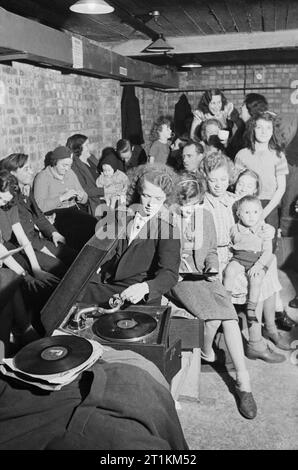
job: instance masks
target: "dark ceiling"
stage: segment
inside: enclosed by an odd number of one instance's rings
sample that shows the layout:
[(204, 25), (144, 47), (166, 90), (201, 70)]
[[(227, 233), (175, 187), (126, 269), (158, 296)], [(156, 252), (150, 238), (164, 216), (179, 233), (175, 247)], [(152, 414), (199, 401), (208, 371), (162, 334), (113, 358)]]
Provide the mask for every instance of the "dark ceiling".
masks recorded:
[[(155, 64), (173, 66), (178, 68), (187, 62), (198, 62), (204, 65), (256, 63), (297, 62), (298, 58), (294, 30), (292, 44), (290, 35), (292, 30), (298, 29), (298, 0), (106, 0), (116, 9), (113, 13), (105, 15), (85, 15), (73, 13), (68, 9), (76, 0), (0, 0), (0, 6), (11, 12), (39, 22), (51, 27), (72, 32), (84, 36), (118, 52), (116, 48), (134, 42), (136, 46), (134, 51), (124, 53)], [(170, 54), (139, 54), (138, 44), (149, 44), (159, 33), (163, 34), (169, 44), (175, 39), (181, 39)], [(279, 42), (268, 51), (268, 44), (262, 49), (262, 37), (256, 34), (273, 32), (276, 36), (285, 31), (290, 32), (285, 43), (283, 35)], [(218, 46), (212, 50), (213, 39), (219, 35), (229, 44), (222, 51)], [(239, 50), (236, 38), (240, 37), (242, 42), (247, 38), (254, 37), (254, 41), (247, 40), (247, 47), (242, 45)], [(148, 14), (156, 9), (161, 14), (155, 19)], [(209, 44), (200, 49), (200, 44), (204, 42)], [(188, 47), (186, 53), (183, 47), (186, 43)]]

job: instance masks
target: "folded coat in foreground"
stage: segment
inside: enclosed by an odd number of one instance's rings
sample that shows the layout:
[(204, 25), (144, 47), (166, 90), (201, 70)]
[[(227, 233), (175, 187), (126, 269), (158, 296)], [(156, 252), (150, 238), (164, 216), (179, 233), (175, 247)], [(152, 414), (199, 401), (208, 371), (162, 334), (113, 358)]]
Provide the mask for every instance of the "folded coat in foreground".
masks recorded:
[(13, 380), (5, 380), (0, 376), (0, 450), (125, 450), (188, 450), (170, 392), (147, 372), (133, 365), (114, 362), (110, 363), (98, 361), (93, 367), (86, 371), (74, 382), (55, 392), (46, 392), (33, 387), (29, 388), (26, 385)]

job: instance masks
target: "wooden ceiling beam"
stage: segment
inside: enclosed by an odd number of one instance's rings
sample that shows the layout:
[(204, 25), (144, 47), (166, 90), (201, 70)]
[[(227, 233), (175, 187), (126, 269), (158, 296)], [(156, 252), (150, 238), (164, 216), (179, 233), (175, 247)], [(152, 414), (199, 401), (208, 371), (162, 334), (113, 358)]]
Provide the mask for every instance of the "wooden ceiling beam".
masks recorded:
[(116, 14), (122, 21), (136, 30), (144, 34), (148, 37), (152, 39), (153, 41), (158, 38), (158, 34), (156, 31), (149, 27), (142, 21), (136, 16), (130, 13), (125, 9), (124, 8), (119, 6), (119, 4), (115, 1), (112, 0), (108, 3), (115, 8), (114, 14)]
[(145, 86), (165, 88), (178, 86), (178, 75), (176, 71), (135, 60), (106, 49), (93, 41), (81, 37), (80, 57), (79, 64), (73, 65), (73, 45), (72, 41), (73, 35), (61, 32), (31, 20), (26, 19), (0, 8), (0, 51), (8, 57), (14, 57), (19, 60), (24, 59), (34, 63), (57, 67), (76, 73), (90, 74), (102, 78), (111, 78), (127, 82), (135, 81), (142, 82)]
[[(167, 43), (174, 47), (172, 54), (188, 54), (216, 52), (265, 49), (289, 48), (298, 47), (298, 29), (291, 30), (268, 32), (240, 33), (225, 34), (215, 35), (179, 37), (167, 37)], [(110, 48), (115, 52), (127, 56), (149, 56), (149, 53), (140, 53), (148, 45), (148, 41), (134, 39)]]

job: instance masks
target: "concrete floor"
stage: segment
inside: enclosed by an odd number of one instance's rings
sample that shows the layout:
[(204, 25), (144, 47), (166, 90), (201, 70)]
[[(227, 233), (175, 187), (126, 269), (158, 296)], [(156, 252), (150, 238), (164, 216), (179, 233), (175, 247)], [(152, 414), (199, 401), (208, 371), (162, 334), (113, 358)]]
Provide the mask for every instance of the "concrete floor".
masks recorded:
[[(283, 353), (287, 358), (286, 362), (279, 364), (268, 364), (263, 361), (246, 359), (251, 378), (254, 396), (258, 406), (258, 416), (253, 420), (248, 420), (242, 417), (238, 412), (233, 392), (233, 371), (223, 373), (214, 371), (207, 373), (202, 372), (200, 376), (200, 402), (179, 401), (180, 409), (178, 413), (190, 449), (197, 450), (289, 450), (298, 449), (298, 325), (289, 332), (281, 332), (293, 342), (296, 350), (292, 353), (276, 349), (279, 353)], [(294, 297), (295, 293), (294, 285), (298, 286), (298, 275), (287, 274), (280, 271), (280, 280), (283, 286), (282, 299), (288, 313), (298, 324), (298, 310), (287, 307), (288, 301)]]

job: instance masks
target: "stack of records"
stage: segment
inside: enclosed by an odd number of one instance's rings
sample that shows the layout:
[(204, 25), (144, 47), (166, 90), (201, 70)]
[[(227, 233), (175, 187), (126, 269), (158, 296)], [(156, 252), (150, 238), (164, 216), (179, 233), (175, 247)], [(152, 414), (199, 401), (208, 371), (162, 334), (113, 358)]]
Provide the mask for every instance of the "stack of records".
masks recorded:
[(4, 358), (0, 367), (0, 372), (5, 375), (33, 385), (46, 390), (59, 390), (64, 386), (75, 380), (82, 372), (90, 367), (102, 356), (103, 348), (98, 342), (75, 336), (67, 335), (58, 335), (51, 337), (45, 338), (32, 342), (20, 350), (13, 359)]

